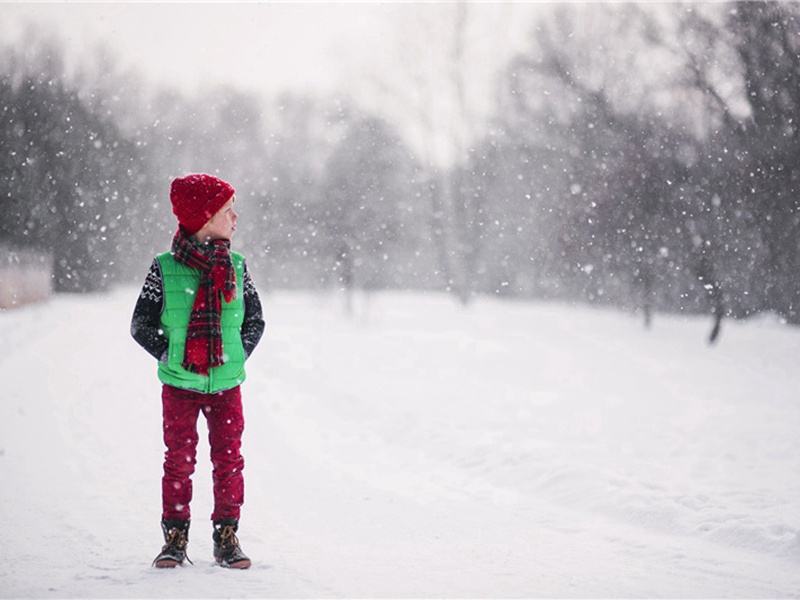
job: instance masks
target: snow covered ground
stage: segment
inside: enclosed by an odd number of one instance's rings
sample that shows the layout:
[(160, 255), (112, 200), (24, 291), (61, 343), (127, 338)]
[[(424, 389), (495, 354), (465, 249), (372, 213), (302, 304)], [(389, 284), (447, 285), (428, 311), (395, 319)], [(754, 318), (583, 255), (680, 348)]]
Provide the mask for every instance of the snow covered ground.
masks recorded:
[[(160, 547), (160, 399), (153, 361), (129, 338), (128, 325), (137, 291), (128, 287), (105, 296), (57, 297), (48, 303), (0, 313), (2, 402), (0, 406), (0, 597), (238, 597), (800, 597), (800, 330), (772, 322), (726, 323), (717, 348), (704, 344), (710, 321), (659, 316), (648, 333), (637, 318), (607, 310), (483, 300), (464, 310), (442, 295), (378, 294), (353, 318), (345, 318), (338, 297), (283, 293), (263, 296), (268, 329), (249, 365), (249, 380), (244, 384), (246, 494), (239, 540), (255, 565), (243, 573), (214, 566), (210, 538), (211, 487), (208, 460), (198, 461), (189, 552), (195, 565), (167, 572), (149, 568)], [(209, 452), (201, 435), (201, 459)]]

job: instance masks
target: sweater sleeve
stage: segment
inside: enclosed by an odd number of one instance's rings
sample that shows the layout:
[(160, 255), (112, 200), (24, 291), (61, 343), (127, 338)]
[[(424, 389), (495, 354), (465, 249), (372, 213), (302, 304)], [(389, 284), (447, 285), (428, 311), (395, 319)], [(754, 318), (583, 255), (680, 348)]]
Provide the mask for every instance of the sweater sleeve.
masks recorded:
[(262, 308), (259, 296), (245, 263), (243, 272), (244, 288), (243, 297), (245, 309), (244, 319), (241, 330), (241, 337), (246, 357), (249, 357), (259, 342), (265, 329), (265, 323), (262, 313)]
[(161, 316), (164, 300), (163, 279), (158, 260), (154, 259), (146, 278), (135, 307), (131, 322), (130, 332), (132, 336), (147, 352), (160, 361), (166, 361), (169, 343), (161, 326)]

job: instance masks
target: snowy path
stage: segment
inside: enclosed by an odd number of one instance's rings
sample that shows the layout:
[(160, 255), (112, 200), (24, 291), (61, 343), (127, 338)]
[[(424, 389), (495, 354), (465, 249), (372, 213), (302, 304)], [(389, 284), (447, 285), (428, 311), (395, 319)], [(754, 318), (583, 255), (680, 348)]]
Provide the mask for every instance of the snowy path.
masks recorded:
[(240, 540), (255, 564), (247, 573), (215, 568), (210, 557), (210, 471), (206, 460), (198, 461), (189, 554), (195, 565), (167, 573), (148, 568), (161, 543), (159, 526), (161, 457), (159, 388), (151, 361), (128, 336), (127, 326), (137, 290), (125, 289), (103, 297), (59, 297), (48, 304), (0, 314), (0, 373), (5, 389), (0, 410), (0, 509), (6, 530), (0, 556), (0, 597), (800, 597), (800, 368), (800, 331), (768, 323), (727, 324), (719, 347), (711, 350), (702, 342), (709, 322), (661, 317), (649, 333), (635, 319), (608, 311), (483, 301), (464, 311), (445, 298), (397, 294), (374, 297), (365, 318), (344, 319), (335, 299), (285, 294), (264, 297), (268, 333), (250, 363), (245, 395), (246, 499)]

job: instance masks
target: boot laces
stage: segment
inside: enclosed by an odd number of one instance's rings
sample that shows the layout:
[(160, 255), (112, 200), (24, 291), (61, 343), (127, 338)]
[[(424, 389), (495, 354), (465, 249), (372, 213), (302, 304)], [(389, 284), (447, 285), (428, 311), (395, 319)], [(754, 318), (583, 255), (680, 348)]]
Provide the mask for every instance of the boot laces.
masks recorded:
[(220, 546), (224, 548), (232, 548), (234, 549), (239, 547), (238, 539), (235, 533), (234, 527), (230, 525), (227, 525), (220, 529)]
[(173, 547), (183, 550), (187, 547), (187, 539), (184, 531), (177, 528), (173, 528), (168, 532), (168, 536), (166, 543), (162, 549), (162, 551), (166, 551), (168, 548)]
[(184, 552), (185, 559), (191, 564), (193, 563), (188, 556), (186, 549), (188, 542), (186, 532), (176, 527), (168, 531), (168, 537), (165, 544), (162, 548), (162, 553), (171, 548), (176, 548)]

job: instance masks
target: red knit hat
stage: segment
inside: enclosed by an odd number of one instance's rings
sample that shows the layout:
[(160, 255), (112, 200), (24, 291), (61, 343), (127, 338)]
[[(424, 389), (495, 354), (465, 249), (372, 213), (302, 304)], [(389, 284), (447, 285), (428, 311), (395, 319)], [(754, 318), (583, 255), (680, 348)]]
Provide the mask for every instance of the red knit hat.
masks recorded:
[(207, 174), (189, 174), (184, 177), (174, 179), (171, 184), (170, 199), (173, 206), (173, 211), (179, 222), (189, 236), (198, 231), (228, 202), (235, 192), (234, 188), (225, 181)]

